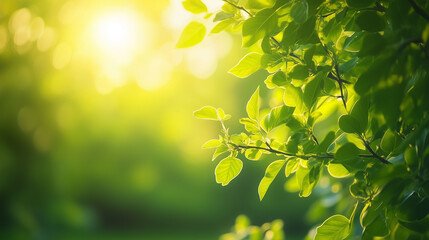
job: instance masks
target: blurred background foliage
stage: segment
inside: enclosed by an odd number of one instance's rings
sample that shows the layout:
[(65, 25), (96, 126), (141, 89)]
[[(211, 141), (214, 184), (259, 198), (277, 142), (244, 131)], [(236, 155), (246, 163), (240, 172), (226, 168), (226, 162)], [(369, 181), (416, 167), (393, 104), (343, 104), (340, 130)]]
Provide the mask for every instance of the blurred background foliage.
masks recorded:
[[(97, 1), (75, 0), (65, 1), (43, 0), (34, 1), (18, 0), (1, 0), (0, 8), (0, 239), (216, 239), (223, 233), (228, 232), (239, 214), (247, 214), (257, 226), (277, 218), (283, 220), (287, 236), (303, 236), (333, 201), (319, 201), (306, 217), (307, 208), (314, 198), (299, 199), (298, 194), (285, 192), (281, 181), (274, 182), (263, 202), (259, 202), (256, 189), (269, 161), (250, 162), (237, 180), (224, 189), (215, 183), (213, 171), (215, 162), (209, 162), (211, 151), (200, 150), (201, 144), (207, 139), (217, 137), (218, 124), (194, 119), (191, 112), (207, 104), (222, 107), (235, 118), (230, 122), (233, 132), (242, 130), (237, 120), (246, 114), (243, 107), (256, 86), (261, 85), (267, 74), (261, 71), (244, 81), (226, 73), (242, 56), (239, 37), (225, 34), (213, 34), (197, 47), (184, 50), (173, 48), (180, 32), (193, 16), (182, 8), (180, 0), (138, 1)], [(221, 1), (207, 0), (208, 8), (218, 8)]]

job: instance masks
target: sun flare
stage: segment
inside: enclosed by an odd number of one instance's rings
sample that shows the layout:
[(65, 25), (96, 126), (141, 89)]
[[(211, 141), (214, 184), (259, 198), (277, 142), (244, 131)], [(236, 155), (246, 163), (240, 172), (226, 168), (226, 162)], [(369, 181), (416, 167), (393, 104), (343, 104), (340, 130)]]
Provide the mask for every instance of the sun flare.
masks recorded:
[(112, 58), (126, 63), (130, 61), (133, 55), (140, 50), (142, 46), (145, 46), (146, 40), (144, 37), (143, 24), (141, 17), (137, 13), (130, 10), (119, 11), (105, 14), (96, 19), (93, 23), (91, 29), (93, 43), (101, 58)]

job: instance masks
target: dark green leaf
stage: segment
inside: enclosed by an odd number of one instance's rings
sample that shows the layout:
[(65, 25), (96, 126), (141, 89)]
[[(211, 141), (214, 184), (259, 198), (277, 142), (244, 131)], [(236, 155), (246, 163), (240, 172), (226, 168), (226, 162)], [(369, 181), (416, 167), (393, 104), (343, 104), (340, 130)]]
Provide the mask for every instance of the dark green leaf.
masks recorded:
[(335, 159), (339, 160), (340, 162), (349, 160), (354, 159), (358, 156), (359, 152), (359, 149), (352, 143), (348, 142), (339, 148), (335, 154)]
[(386, 22), (385, 18), (377, 13), (377, 11), (363, 11), (359, 13), (358, 14), (355, 21), (358, 26), (363, 30), (370, 32), (378, 32), (384, 30), (385, 26), (386, 26)]
[(300, 24), (304, 23), (307, 20), (308, 16), (308, 4), (306, 0), (298, 0), (292, 7), (290, 13), (290, 15), (294, 21)]
[(363, 129), (357, 119), (350, 115), (342, 115), (339, 119), (339, 125), (340, 129), (347, 133), (357, 133), (359, 134), (363, 132)]

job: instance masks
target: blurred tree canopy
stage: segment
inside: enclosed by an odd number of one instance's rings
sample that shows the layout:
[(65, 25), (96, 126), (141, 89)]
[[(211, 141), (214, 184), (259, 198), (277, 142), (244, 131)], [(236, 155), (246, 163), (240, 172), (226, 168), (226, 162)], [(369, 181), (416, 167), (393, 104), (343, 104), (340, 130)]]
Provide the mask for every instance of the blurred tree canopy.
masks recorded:
[[(205, 102), (216, 105), (230, 105), (225, 109), (237, 115), (246, 113), (239, 107), (266, 73), (261, 72), (249, 79), (249, 88), (244, 88), (226, 72), (240, 57), (239, 39), (226, 34), (214, 36), (202, 42), (199, 49), (179, 50), (174, 47), (182, 29), (193, 16), (185, 11), (179, 1), (86, 1), (82, 0), (60, 1), (7, 1), (0, 1), (0, 129), (0, 239), (216, 239), (223, 233), (228, 231), (236, 216), (243, 213), (254, 219), (256, 224), (262, 224), (274, 217), (296, 219), (284, 223), (285, 229), (296, 229), (296, 235), (303, 235), (310, 225), (301, 214), (312, 199), (301, 203), (296, 196), (284, 192), (282, 184), (274, 185), (273, 198), (260, 204), (254, 189), (246, 187), (246, 182), (257, 184), (257, 178), (261, 177), (260, 169), (265, 163), (254, 163), (242, 177), (243, 183), (238, 183), (229, 190), (221, 192), (210, 173), (215, 165), (205, 160), (209, 155), (198, 148), (203, 140), (216, 133), (216, 126), (195, 120), (192, 111)], [(282, 204), (285, 195), (293, 205)], [(241, 129), (238, 124), (231, 128)]]

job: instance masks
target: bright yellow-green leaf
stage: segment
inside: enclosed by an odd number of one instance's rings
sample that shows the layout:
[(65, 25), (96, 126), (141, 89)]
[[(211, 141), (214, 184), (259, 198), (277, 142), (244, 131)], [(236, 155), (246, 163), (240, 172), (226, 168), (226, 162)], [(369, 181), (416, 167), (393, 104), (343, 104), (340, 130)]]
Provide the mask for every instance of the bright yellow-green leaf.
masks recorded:
[(192, 21), (186, 26), (182, 32), (176, 45), (177, 48), (185, 48), (193, 46), (197, 44), (203, 40), (205, 36), (206, 32), (206, 28), (204, 24), (200, 23), (201, 22)]
[(204, 143), (202, 147), (203, 149), (208, 148), (213, 148), (217, 147), (222, 143), (217, 139), (214, 139), (210, 140)]
[(285, 170), (285, 176), (288, 177), (289, 177), (290, 174), (294, 173), (297, 169), (299, 165), (300, 161), (300, 159), (293, 157), (294, 158), (289, 158), (291, 159), (287, 162)]
[(275, 177), (276, 177), (278, 173), (284, 165), (285, 164), (285, 160), (278, 160), (273, 162), (266, 168), (265, 174), (258, 187), (258, 192), (260, 200), (262, 200), (264, 197), (270, 185), (273, 181)]
[(242, 161), (239, 159), (230, 156), (220, 161), (215, 170), (216, 180), (216, 182), (222, 184), (222, 186), (225, 186), (241, 172), (243, 165)]
[(200, 13), (207, 12), (207, 8), (205, 4), (200, 0), (186, 0), (182, 2), (183, 7), (188, 11), (193, 13), (196, 14)]
[(253, 53), (249, 53), (242, 58), (237, 65), (235, 65), (231, 70), (230, 68), (229, 73), (233, 74), (238, 77), (243, 78), (247, 77), (255, 72), (260, 69), (261, 65), (261, 59), (262, 55), (258, 53), (252, 52)]
[(246, 110), (249, 117), (254, 120), (258, 120), (259, 118), (259, 85), (258, 87), (249, 100), (246, 106)]
[(331, 163), (328, 166), (328, 172), (329, 172), (331, 176), (338, 178), (348, 177), (347, 176), (349, 175), (349, 171), (341, 164)]
[(314, 238), (314, 240), (342, 240), (346, 238), (350, 233), (351, 230), (349, 224), (350, 223), (349, 219), (342, 215), (335, 215), (330, 217), (322, 223), (323, 224), (316, 229), (316, 234)]
[(205, 106), (198, 110), (194, 111), (194, 116), (198, 118), (212, 120), (218, 120), (217, 110), (214, 107), (210, 106)]
[(222, 144), (218, 147), (217, 147), (212, 157), (212, 161), (213, 161), (219, 156), (224, 153), (228, 152), (229, 149), (227, 145), (223, 144)]

